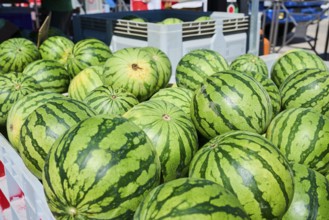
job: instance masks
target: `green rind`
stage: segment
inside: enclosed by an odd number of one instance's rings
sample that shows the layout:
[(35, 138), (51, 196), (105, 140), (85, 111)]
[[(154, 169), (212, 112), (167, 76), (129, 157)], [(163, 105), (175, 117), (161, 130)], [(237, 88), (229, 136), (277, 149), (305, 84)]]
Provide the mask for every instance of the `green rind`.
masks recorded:
[(125, 117), (140, 127), (148, 136), (152, 142), (159, 157), (161, 162), (162, 180), (165, 182), (178, 178), (186, 176), (188, 171), (188, 167), (198, 147), (198, 139), (196, 130), (189, 116), (183, 111), (174, 105), (170, 103), (160, 100), (150, 100), (141, 103), (135, 106), (123, 115)]
[(290, 162), (304, 164), (317, 171), (323, 173), (327, 172), (329, 168), (329, 119), (325, 116), (317, 112), (310, 108), (296, 108), (283, 111), (272, 120), (266, 132), (266, 138), (270, 140), (273, 144), (277, 146), (280, 150)]
[(285, 214), (282, 219), (285, 220), (290, 220), (294, 219), (298, 220), (317, 219), (327, 219), (329, 215), (329, 181), (321, 174), (311, 169), (304, 165), (298, 164), (292, 164), (292, 169), (294, 174), (295, 190), (293, 199), (291, 204), (289, 208)]
[(150, 99), (151, 100), (162, 100), (173, 104), (182, 109), (186, 114), (190, 116), (190, 108), (192, 100), (193, 95), (193, 91), (190, 90), (185, 88), (179, 87), (168, 87), (170, 88), (165, 88), (161, 89), (153, 95)]
[(37, 91), (41, 91), (41, 88), (32, 77), (24, 76), (20, 73), (15, 72), (11, 72), (0, 76), (0, 125), (5, 127), (9, 111), (13, 104), (26, 95)]
[(190, 165), (189, 173), (189, 177), (200, 178), (204, 178), (211, 181), (214, 181), (233, 193), (237, 196), (240, 202), (251, 219), (279, 219), (287, 210), (293, 198), (294, 189), (294, 185), (292, 173), (289, 163), (277, 148), (269, 141), (261, 135), (252, 132), (242, 131), (233, 131), (222, 135), (217, 136), (204, 145), (195, 155)]
[(250, 219), (235, 196), (220, 185), (204, 179), (190, 178), (180, 178), (161, 185), (153, 189), (143, 200), (140, 204), (134, 216), (134, 220), (160, 220), (158, 219), (166, 220), (184, 220), (195, 219), (199, 220), (228, 219)]
[(267, 77), (269, 76), (268, 73), (268, 68), (264, 60), (258, 56), (253, 54), (243, 54), (234, 59), (230, 65), (230, 67), (233, 71), (234, 70), (242, 72), (251, 72), (256, 74), (260, 74)]
[(298, 108), (296, 107), (306, 108), (310, 107), (324, 115), (329, 115), (329, 71), (325, 71), (318, 69), (304, 69), (295, 72), (287, 77), (281, 85), (280, 89), (282, 104), (282, 108), (285, 109)]
[(65, 97), (62, 95), (57, 93), (45, 91), (34, 92), (27, 95), (15, 102), (9, 110), (7, 120), (7, 125), (6, 123), (8, 138), (12, 146), (19, 152), (20, 140), (20, 133), (21, 127), (25, 120), (28, 115), (34, 111), (38, 107), (48, 101)]
[(227, 70), (229, 69), (229, 65), (223, 56), (219, 53), (213, 50), (207, 49), (197, 49), (189, 52), (182, 57), (178, 63), (176, 69), (176, 76), (175, 74), (176, 82), (178, 87), (182, 87), (190, 89), (193, 91), (198, 88), (205, 78), (217, 72)]
[(41, 58), (40, 52), (36, 46), (33, 42), (27, 39), (23, 38), (11, 38), (4, 41), (0, 44), (0, 68), (4, 73), (13, 72), (22, 72), (26, 65), (32, 62)]
[(148, 52), (156, 63), (158, 71), (158, 85), (156, 90), (158, 90), (167, 86), (170, 80), (172, 73), (172, 67), (171, 62), (169, 58), (166, 53), (165, 53), (160, 49), (155, 47), (149, 46), (145, 47), (143, 47), (144, 50)]
[(121, 115), (126, 112), (134, 106), (138, 104), (139, 102), (133, 94), (122, 89), (114, 89), (109, 86), (100, 86), (93, 90), (88, 94), (86, 96), (83, 100), (86, 104), (92, 108), (97, 114), (110, 114)]
[(108, 45), (101, 41), (97, 39), (91, 38), (81, 40), (76, 43), (73, 48), (72, 53), (69, 57), (67, 61), (67, 69), (70, 74), (72, 78), (78, 74), (79, 72), (88, 67), (93, 66), (102, 66), (106, 61), (110, 56), (111, 58), (112, 53)]
[(56, 218), (68, 219), (72, 218), (81, 219), (132, 219), (134, 213), (138, 205), (147, 193), (159, 184), (160, 176), (160, 163), (152, 144), (143, 131), (135, 125), (122, 117), (112, 117), (103, 115), (89, 118), (77, 124), (55, 142), (46, 160), (43, 175), (43, 184), (47, 200), (51, 211)]
[(93, 90), (100, 86), (102, 86), (105, 84), (105, 80), (103, 76), (103, 67), (99, 66), (90, 66), (92, 67), (88, 67), (83, 70), (72, 79), (69, 85), (68, 92), (68, 96), (74, 99), (81, 101)]
[(79, 101), (68, 98), (63, 98), (61, 99), (51, 100), (40, 106), (31, 113), (29, 115), (21, 126), (20, 139), (21, 144), (20, 145), (19, 152), (26, 166), (37, 178), (41, 179), (45, 159), (51, 147), (58, 137), (65, 133), (71, 127), (83, 120), (95, 115), (95, 113), (85, 104)]
[(329, 69), (328, 68), (322, 59), (318, 56), (317, 55), (303, 49), (292, 49), (283, 54), (278, 58), (277, 58), (272, 66), (271, 73), (271, 78), (275, 84), (279, 87), (282, 84), (286, 77), (295, 72), (298, 70), (310, 68), (317, 68), (325, 71)]
[(259, 83), (253, 78), (245, 74), (241, 74), (239, 71), (228, 70), (227, 71), (219, 72), (207, 77), (201, 85), (195, 92), (191, 106), (191, 116), (194, 124), (199, 132), (205, 137), (209, 139), (226, 132), (234, 130), (241, 130), (252, 131), (261, 134), (265, 132), (272, 117), (272, 107), (269, 95)]
[(63, 65), (57, 61), (53, 60), (49, 60), (41, 59), (43, 60), (38, 60), (31, 63), (26, 66), (23, 72), (24, 75), (30, 76), (35, 79), (37, 83), (41, 86), (43, 90), (61, 93), (67, 92), (70, 81), (70, 77), (67, 71)]
[(69, 38), (62, 36), (52, 36), (43, 41), (42, 43), (39, 48), (39, 49), (42, 59), (49, 60), (55, 60), (62, 64), (66, 66), (67, 58), (71, 55), (74, 45), (73, 40), (72, 42)]
[(158, 87), (158, 83), (159, 77), (157, 71), (158, 71), (156, 62), (152, 58), (144, 49), (131, 47), (118, 50), (108, 59), (104, 65), (104, 70), (105, 84), (113, 87), (114, 88), (122, 88), (131, 93), (135, 95), (137, 99), (141, 102), (146, 100), (150, 97), (157, 91)]

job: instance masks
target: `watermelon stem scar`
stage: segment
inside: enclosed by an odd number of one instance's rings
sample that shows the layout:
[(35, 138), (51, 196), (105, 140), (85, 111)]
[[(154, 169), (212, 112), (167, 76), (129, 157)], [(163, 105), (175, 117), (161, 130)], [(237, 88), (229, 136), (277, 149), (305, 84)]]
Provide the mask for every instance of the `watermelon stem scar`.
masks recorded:
[(77, 215), (77, 211), (76, 208), (72, 207), (71, 206), (68, 210), (69, 215), (73, 217)]
[(136, 71), (139, 70), (143, 69), (137, 65), (139, 64), (132, 64), (132, 69)]
[(167, 114), (163, 114), (162, 118), (167, 121), (168, 121), (172, 118)]

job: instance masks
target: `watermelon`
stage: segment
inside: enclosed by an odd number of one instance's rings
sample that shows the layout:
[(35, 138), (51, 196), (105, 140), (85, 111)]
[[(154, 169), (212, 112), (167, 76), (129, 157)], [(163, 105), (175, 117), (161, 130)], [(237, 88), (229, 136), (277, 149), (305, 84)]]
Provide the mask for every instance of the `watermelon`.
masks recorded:
[(191, 90), (181, 87), (168, 87), (170, 88), (165, 88), (161, 89), (153, 95), (150, 99), (151, 100), (161, 100), (166, 101), (175, 105), (180, 108), (189, 116), (190, 116), (190, 108), (192, 100), (193, 94), (195, 94)]
[(299, 219), (297, 220), (308, 219), (327, 219), (329, 215), (329, 181), (321, 174), (311, 169), (304, 165), (298, 164), (292, 164), (292, 168), (294, 176), (295, 188), (293, 199), (291, 204), (289, 208), (282, 218), (284, 220)]
[(41, 59), (43, 60), (38, 60), (31, 63), (26, 66), (23, 72), (24, 75), (26, 75), (30, 76), (35, 79), (37, 83), (41, 86), (43, 90), (47, 91), (51, 91), (59, 93), (62, 93), (67, 92), (70, 81), (70, 77), (67, 71), (63, 66), (62, 64), (57, 61), (53, 60), (49, 60)]
[(67, 68), (72, 78), (76, 75), (81, 71), (87, 67), (94, 66), (102, 66), (111, 55), (112, 53), (108, 45), (107, 45), (103, 42), (97, 39), (91, 38), (87, 38), (89, 39), (84, 39), (77, 42), (74, 46), (72, 52), (67, 60)]
[(272, 120), (266, 132), (266, 138), (270, 140), (273, 144), (277, 146), (290, 162), (303, 164), (321, 173), (325, 173), (329, 171), (329, 152), (328, 148), (329, 144), (329, 119), (325, 116), (317, 112), (310, 108), (291, 108), (283, 111)]
[(38, 107), (31, 113), (27, 117), (21, 127), (20, 138), (21, 144), (19, 150), (19, 152), (26, 166), (37, 178), (41, 179), (43, 166), (44, 166), (44, 161), (52, 145), (61, 134), (65, 133), (68, 129), (82, 120), (95, 115), (95, 113), (85, 104), (79, 101), (64, 97), (61, 99), (51, 100)]
[(34, 111), (38, 107), (48, 101), (53, 100), (59, 98), (63, 98), (63, 95), (54, 92), (44, 91), (34, 92), (24, 96), (13, 104), (8, 113), (7, 124), (6, 124), (8, 136), (8, 139), (13, 147), (18, 151), (20, 144), (20, 133), (21, 127), (28, 115)]
[(62, 36), (52, 36), (43, 41), (39, 48), (39, 49), (42, 59), (49, 60), (55, 60), (64, 65), (66, 65), (68, 59), (72, 53), (72, 52), (74, 45), (73, 41), (66, 37)]
[(326, 65), (322, 59), (318, 56), (315, 54), (310, 52), (303, 49), (292, 49), (282, 54), (277, 58), (272, 66), (271, 73), (271, 78), (278, 87), (280, 87), (280, 86), (286, 77), (295, 72), (298, 70), (312, 68), (317, 68), (325, 71), (328, 69)]
[(267, 77), (268, 77), (268, 68), (264, 60), (259, 57), (259, 56), (252, 54), (245, 54), (241, 55), (236, 58), (231, 62), (230, 67), (233, 70), (235, 70), (243, 72), (252, 72), (257, 74), (261, 74)]
[(57, 139), (46, 158), (42, 180), (47, 201), (51, 211), (56, 219), (131, 219), (139, 204), (145, 195), (160, 183), (160, 164), (159, 159), (151, 142), (146, 135), (139, 127), (120, 116), (99, 115), (84, 120), (69, 129), (64, 135)]
[(329, 72), (327, 69), (326, 71), (318, 69), (304, 69), (295, 72), (288, 76), (283, 82), (280, 87), (281, 98), (282, 102), (282, 109), (298, 108), (299, 107), (306, 108), (310, 107), (319, 112), (325, 115), (329, 116), (329, 95), (328, 97), (329, 89)]
[(103, 67), (99, 66), (91, 66), (86, 68), (77, 74), (71, 81), (68, 88), (68, 93), (69, 97), (81, 101), (93, 90), (100, 86), (102, 86), (105, 84), (105, 80), (103, 76)]
[(142, 48), (130, 47), (115, 51), (111, 57), (107, 60), (104, 66), (104, 70), (105, 84), (113, 87), (114, 88), (122, 88), (131, 93), (134, 94), (139, 101), (145, 101), (155, 93), (159, 88), (159, 80), (164, 80), (159, 78), (158, 70), (157, 65), (155, 61), (150, 54)]
[(165, 88), (168, 84), (170, 80), (172, 73), (172, 67), (171, 62), (169, 58), (166, 53), (165, 53), (160, 49), (155, 47), (149, 46), (145, 47), (142, 48), (142, 49), (149, 53), (149, 54), (155, 62), (158, 70), (158, 86), (157, 90), (163, 88)]
[(262, 74), (255, 72), (249, 71), (245, 71), (247, 72), (242, 72), (252, 77), (258, 82), (261, 84), (268, 94), (270, 98), (272, 106), (272, 118), (276, 115), (281, 111), (281, 96), (279, 88), (276, 85), (272, 80), (263, 74)]
[(271, 142), (261, 135), (253, 132), (245, 131), (232, 131), (215, 137), (208, 142), (197, 152), (192, 161), (189, 168), (189, 177), (198, 178), (203, 178), (218, 183), (231, 192), (237, 197), (251, 219), (280, 219), (290, 206), (294, 193), (294, 184), (292, 171), (288, 162), (282, 153)]
[(27, 76), (23, 76), (22, 73), (15, 72), (11, 72), (4, 75), (0, 75), (0, 125), (5, 126), (9, 111), (13, 104), (17, 101), (22, 98), (26, 95), (37, 91), (41, 91), (42, 89), (36, 82), (32, 77)]
[(0, 68), (4, 73), (13, 72), (22, 72), (25, 67), (30, 63), (41, 58), (40, 52), (35, 44), (31, 41), (27, 39), (23, 38), (11, 38), (4, 41), (0, 44)]
[(263, 87), (253, 78), (245, 74), (241, 74), (239, 71), (228, 70), (216, 73), (211, 76), (207, 77), (201, 85), (195, 92), (193, 98), (191, 106), (191, 115), (193, 122), (200, 134), (209, 139), (226, 132), (234, 130), (241, 130), (252, 131), (261, 134), (265, 132), (272, 118), (272, 107), (270, 97)]
[(183, 23), (183, 20), (179, 19), (180, 18), (168, 17), (170, 18), (166, 18), (159, 23), (167, 25), (174, 24), (178, 24)]
[(200, 22), (205, 21), (212, 20), (212, 18), (210, 16), (206, 15), (202, 16), (200, 16), (195, 19), (194, 21), (196, 22)]
[(180, 178), (163, 184), (153, 189), (143, 200), (138, 207), (134, 216), (134, 220), (166, 220), (177, 219), (184, 220), (195, 219), (199, 220), (228, 219), (249, 219), (249, 218), (238, 199), (233, 194), (217, 183), (205, 179), (191, 178)]
[(126, 91), (122, 89), (114, 89), (109, 86), (100, 86), (95, 89), (88, 94), (86, 96), (83, 100), (86, 104), (92, 108), (97, 114), (114, 114), (121, 115), (139, 103), (137, 99), (133, 94)]
[(178, 178), (186, 176), (188, 171), (188, 167), (198, 147), (198, 142), (196, 130), (189, 116), (185, 114), (185, 112), (173, 104), (160, 100), (148, 100), (150, 101), (145, 101), (135, 106), (125, 113), (123, 116), (127, 118), (141, 128), (145, 132), (152, 142), (160, 159), (162, 175), (162, 180), (165, 182)]
[(197, 89), (206, 77), (211, 75), (214, 73), (230, 69), (229, 66), (225, 59), (221, 54), (216, 51), (208, 49), (196, 49), (189, 52), (182, 57), (179, 61), (176, 67), (176, 75), (175, 75), (177, 86), (187, 88), (193, 90), (193, 91)]

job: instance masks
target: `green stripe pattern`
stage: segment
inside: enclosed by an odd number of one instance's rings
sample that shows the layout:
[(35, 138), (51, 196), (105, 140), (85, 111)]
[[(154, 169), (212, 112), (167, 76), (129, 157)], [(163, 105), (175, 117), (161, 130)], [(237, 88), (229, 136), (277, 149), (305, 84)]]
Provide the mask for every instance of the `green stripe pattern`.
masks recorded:
[(233, 131), (215, 137), (208, 142), (197, 152), (190, 165), (189, 176), (196, 178), (203, 178), (218, 183), (238, 197), (239, 200), (251, 219), (279, 219), (287, 210), (292, 200), (294, 191), (294, 185), (292, 172), (289, 164), (287, 160), (273, 144), (261, 135), (253, 132), (241, 131)]
[(211, 75), (214, 73), (221, 71), (228, 70), (229, 66), (226, 60), (221, 54), (216, 51), (208, 49), (197, 49), (189, 52), (182, 57), (178, 63), (176, 69), (176, 82), (178, 87), (182, 87), (190, 89), (193, 91), (197, 89), (206, 77)]
[(41, 179), (43, 166), (44, 166), (44, 161), (51, 147), (58, 137), (67, 131), (68, 129), (82, 120), (95, 115), (95, 113), (85, 104), (79, 101), (68, 98), (63, 98), (49, 101), (35, 109), (26, 119), (22, 125), (20, 135), (21, 147), (19, 148), (19, 152), (26, 166), (37, 178)]
[(43, 183), (46, 196), (49, 206), (56, 219), (132, 219), (134, 213), (142, 199), (150, 190), (159, 185), (160, 179), (160, 162), (152, 144), (145, 134), (139, 127), (120, 116), (107, 116), (104, 115), (91, 117), (79, 123), (73, 127), (55, 142), (46, 160), (43, 175)]
[(23, 72), (24, 75), (27, 75), (33, 77), (36, 81), (43, 89), (43, 90), (56, 92), (58, 93), (62, 93), (67, 92), (70, 81), (70, 77), (67, 71), (63, 65), (57, 61), (53, 60), (48, 60), (42, 59), (44, 60), (38, 60), (31, 63), (26, 66)]
[(74, 99), (81, 101), (93, 90), (105, 84), (105, 80), (103, 76), (103, 67), (99, 66), (91, 66), (86, 68), (76, 75), (71, 81), (69, 85), (68, 92), (68, 96)]
[(158, 87), (159, 76), (156, 62), (152, 58), (149, 53), (142, 48), (131, 47), (118, 50), (108, 59), (104, 66), (104, 76), (106, 80), (106, 85), (110, 85), (114, 88), (123, 88), (127, 91), (135, 95), (137, 99), (141, 102), (146, 100), (150, 97), (157, 91)]
[(258, 56), (253, 54), (243, 54), (234, 59), (230, 65), (230, 69), (235, 70), (242, 72), (251, 72), (255, 74), (260, 74), (264, 76), (268, 77), (268, 68), (264, 60)]
[(20, 73), (14, 72), (10, 72), (0, 76), (0, 125), (5, 126), (9, 111), (13, 104), (17, 101), (22, 98), (26, 95), (37, 91), (41, 91), (41, 88), (32, 77), (24, 76)]
[(170, 88), (165, 88), (161, 89), (153, 95), (150, 99), (151, 100), (162, 100), (173, 104), (182, 109), (186, 114), (190, 116), (190, 111), (192, 99), (194, 93), (190, 90), (182, 87), (168, 87)]
[(198, 220), (233, 219), (249, 219), (241, 204), (235, 196), (220, 185), (208, 180), (195, 178), (181, 178), (163, 184), (153, 189), (143, 200), (140, 204), (134, 216), (134, 220), (166, 220), (188, 220), (193, 219)]
[(310, 52), (303, 49), (292, 49), (281, 55), (274, 63), (271, 70), (271, 78), (278, 87), (282, 84), (286, 77), (298, 70), (310, 68), (317, 68), (325, 71), (328, 69), (326, 65), (322, 59), (318, 56), (315, 54)]
[(223, 133), (233, 130), (241, 130), (252, 131), (260, 134), (264, 133), (272, 117), (272, 107), (270, 97), (264, 88), (253, 78), (245, 74), (241, 74), (239, 71), (228, 70), (227, 71), (219, 72), (207, 77), (201, 85), (195, 92), (191, 106), (191, 117), (198, 131), (205, 137), (209, 139)]
[(91, 38), (89, 39), (84, 39), (77, 42), (74, 46), (72, 52), (67, 61), (67, 69), (70, 74), (72, 78), (84, 69), (90, 66), (102, 66), (106, 61), (112, 54), (112, 53), (108, 45), (107, 45), (103, 42), (97, 39)]
[(285, 220), (295, 219), (302, 220), (306, 220), (327, 219), (329, 215), (329, 181), (321, 174), (311, 169), (304, 165), (298, 164), (292, 164), (292, 168), (294, 176), (295, 188), (294, 196), (291, 204), (288, 210), (285, 214), (282, 219)]
[(74, 45), (73, 40), (72, 42), (69, 38), (62, 36), (52, 36), (43, 41), (42, 43), (39, 48), (39, 49), (42, 59), (49, 60), (55, 60), (64, 65), (66, 65), (67, 60), (72, 53)]
[(11, 38), (4, 41), (0, 44), (0, 68), (4, 73), (13, 72), (22, 72), (25, 67), (30, 63), (41, 58), (40, 52), (36, 46), (33, 42), (27, 39), (23, 38)]
[(31, 113), (38, 107), (48, 101), (53, 100), (59, 98), (63, 98), (63, 95), (54, 92), (44, 91), (38, 91), (29, 94), (20, 99), (13, 104), (9, 111), (6, 125), (8, 138), (12, 146), (18, 151), (20, 144), (20, 133), (21, 127), (23, 123), (30, 113)]
[(277, 146), (290, 162), (304, 164), (317, 171), (323, 173), (329, 172), (329, 119), (325, 116), (317, 112), (310, 108), (294, 108), (292, 109), (284, 110), (274, 118), (270, 124), (266, 133), (266, 137), (275, 145)]
[(188, 167), (198, 147), (198, 140), (196, 130), (189, 116), (185, 114), (185, 112), (172, 104), (161, 100), (150, 100), (141, 103), (135, 106), (123, 115), (125, 117), (140, 127), (148, 136), (152, 142), (160, 159), (162, 171), (162, 179), (166, 182), (178, 178), (186, 176), (188, 171)]
[(119, 88), (120, 89), (115, 89), (109, 86), (100, 86), (95, 89), (88, 94), (83, 101), (89, 106), (98, 114), (110, 114), (121, 115), (126, 112), (134, 106), (138, 104), (139, 102), (135, 96), (131, 93)]
[(281, 98), (282, 102), (282, 108), (285, 109), (295, 108), (299, 107), (306, 108), (310, 107), (323, 114), (329, 116), (329, 70), (325, 71), (318, 69), (304, 69), (295, 72), (287, 77), (280, 87)]
[(141, 48), (148, 52), (149, 54), (156, 63), (156, 64), (158, 71), (158, 86), (157, 90), (162, 89), (160, 88), (165, 88), (168, 84), (170, 80), (172, 73), (172, 67), (171, 62), (167, 54), (160, 49), (155, 47), (149, 46), (148, 46)]

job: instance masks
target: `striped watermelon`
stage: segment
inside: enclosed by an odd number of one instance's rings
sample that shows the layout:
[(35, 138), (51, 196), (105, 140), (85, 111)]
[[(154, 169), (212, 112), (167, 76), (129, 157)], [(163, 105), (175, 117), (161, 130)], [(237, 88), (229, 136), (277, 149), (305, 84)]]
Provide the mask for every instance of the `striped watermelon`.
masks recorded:
[(0, 126), (5, 126), (9, 111), (13, 104), (17, 101), (22, 98), (26, 95), (37, 91), (41, 91), (41, 88), (32, 77), (24, 76), (20, 73), (15, 72), (11, 72), (4, 75), (0, 75)]
[(158, 71), (158, 89), (165, 88), (168, 84), (170, 80), (172, 73), (172, 67), (171, 62), (169, 58), (166, 53), (165, 53), (160, 49), (155, 47), (149, 46), (145, 47), (142, 48), (142, 49), (149, 53), (152, 58), (156, 63), (156, 64)]
[(39, 48), (39, 49), (42, 59), (51, 60), (55, 60), (64, 65), (66, 65), (67, 59), (71, 56), (74, 45), (73, 40), (72, 42), (69, 38), (62, 36), (52, 36), (43, 41), (42, 43)]
[(13, 72), (22, 72), (26, 65), (32, 62), (41, 58), (40, 52), (36, 46), (33, 42), (27, 39), (23, 38), (11, 38), (4, 41), (0, 44), (0, 68), (4, 73)]
[(326, 65), (322, 59), (318, 56), (315, 54), (310, 52), (303, 49), (292, 49), (283, 54), (278, 58), (277, 58), (272, 66), (271, 73), (271, 78), (278, 87), (279, 87), (286, 77), (298, 70), (310, 68), (317, 68), (325, 71), (328, 69)]
[(253, 132), (243, 131), (233, 131), (215, 137), (202, 147), (195, 155), (190, 165), (189, 176), (196, 178), (203, 178), (218, 183), (238, 197), (240, 202), (251, 219), (279, 219), (288, 209), (293, 198), (294, 190), (294, 184), (292, 172), (289, 163), (281, 152), (269, 141), (261, 135)]
[(6, 127), (7, 127), (8, 139), (13, 147), (18, 151), (20, 144), (20, 133), (21, 127), (28, 115), (34, 111), (38, 107), (48, 101), (53, 100), (59, 98), (63, 98), (63, 95), (57, 93), (46, 91), (42, 91), (38, 92), (34, 92), (27, 95), (15, 102), (10, 109), (8, 115)]
[(99, 66), (92, 66), (86, 68), (77, 74), (71, 81), (69, 85), (68, 92), (69, 97), (81, 101), (86, 97), (88, 93), (100, 86), (102, 86), (105, 84), (105, 80), (103, 76), (103, 67)]
[(83, 100), (86, 104), (92, 108), (97, 114), (114, 114), (121, 115), (139, 103), (137, 99), (133, 94), (126, 91), (122, 89), (114, 89), (109, 86), (100, 86), (95, 89), (88, 94)]
[(271, 79), (266, 76), (265, 75), (254, 72), (244, 72), (244, 74), (246, 74), (252, 77), (258, 82), (261, 84), (268, 94), (270, 98), (272, 106), (272, 117), (273, 117), (278, 114), (281, 110), (281, 96), (279, 88), (276, 85)]
[(186, 114), (190, 116), (190, 108), (192, 100), (193, 94), (195, 94), (191, 90), (181, 87), (168, 87), (170, 88), (165, 88), (160, 90), (153, 95), (150, 99), (151, 100), (162, 100), (173, 104), (182, 109)]
[(26, 75), (30, 76), (35, 79), (37, 83), (41, 86), (43, 90), (47, 91), (51, 91), (59, 93), (62, 93), (67, 92), (70, 81), (70, 77), (67, 71), (63, 65), (57, 61), (55, 60), (49, 60), (41, 59), (43, 60), (38, 60), (31, 63), (26, 66), (23, 72), (24, 75)]
[(46, 158), (42, 180), (49, 207), (56, 219), (132, 219), (134, 213), (144, 196), (151, 190), (159, 184), (160, 178), (160, 166), (159, 159), (152, 144), (146, 135), (139, 127), (120, 116), (107, 116), (104, 115), (92, 117), (81, 122), (74, 126), (54, 143), (47, 158)]
[(152, 142), (160, 159), (161, 164), (162, 176), (163, 181), (166, 182), (178, 178), (186, 176), (188, 171), (188, 167), (198, 147), (198, 142), (196, 130), (189, 116), (185, 114), (185, 112), (172, 104), (161, 100), (150, 100), (141, 103), (135, 106), (124, 114), (123, 116), (127, 118), (132, 122), (139, 126), (145, 132)]
[(160, 23), (159, 21), (159, 23), (167, 25), (174, 24), (178, 24), (183, 23), (183, 20), (182, 20), (178, 18), (171, 17), (163, 19)]
[(249, 219), (249, 218), (238, 199), (230, 192), (220, 185), (208, 180), (193, 178), (180, 178), (163, 184), (153, 189), (143, 200), (138, 207), (134, 216), (134, 220), (158, 220), (173, 219), (190, 220), (188, 219), (203, 220), (240, 219)]
[(268, 68), (264, 60), (259, 57), (259, 56), (252, 54), (245, 54), (241, 55), (236, 58), (231, 62), (230, 67), (232, 70), (236, 70), (242, 72), (251, 72), (256, 74), (260, 74), (265, 76), (268, 77)]
[(113, 53), (113, 54), (107, 61), (104, 66), (104, 76), (106, 79), (106, 84), (111, 86), (114, 88), (123, 88), (127, 91), (132, 93), (136, 96), (139, 101), (145, 101), (155, 93), (159, 88), (159, 76), (156, 62), (153, 59), (148, 52), (147, 52), (142, 48), (129, 47), (129, 48), (120, 49)]
[(317, 171), (323, 173), (329, 172), (329, 152), (328, 148), (329, 144), (329, 118), (317, 112), (310, 108), (294, 108), (292, 109), (284, 110), (273, 119), (270, 124), (266, 133), (266, 137), (275, 145), (277, 146), (290, 162), (304, 164)]
[(193, 90), (193, 91), (197, 89), (206, 77), (211, 75), (214, 73), (221, 71), (228, 70), (229, 66), (227, 62), (223, 56), (217, 52), (213, 50), (207, 49), (196, 49), (189, 52), (182, 57), (178, 63), (176, 69), (176, 82), (178, 87), (182, 87), (187, 88)]
[(107, 45), (103, 42), (97, 39), (91, 38), (87, 39), (84, 39), (77, 42), (74, 46), (72, 52), (67, 61), (67, 68), (72, 78), (76, 75), (81, 71), (87, 67), (94, 66), (98, 66), (98, 65), (102, 66), (111, 55), (112, 53), (108, 45)]
[(329, 72), (327, 69), (326, 71), (318, 69), (304, 69), (295, 72), (288, 76), (283, 82), (280, 87), (282, 106), (283, 109), (287, 109), (300, 107), (305, 108), (310, 107), (319, 112), (325, 115), (329, 116), (329, 95), (328, 97), (329, 89)]
[(252, 131), (260, 134), (264, 133), (272, 117), (272, 107), (269, 95), (259, 83), (253, 78), (245, 74), (241, 74), (239, 71), (228, 70), (227, 71), (219, 72), (207, 77), (201, 85), (195, 92), (192, 102), (191, 109), (191, 117), (198, 131), (205, 137), (209, 139), (223, 133), (233, 130), (241, 130)]
[(299, 219), (297, 220), (316, 219), (328, 219), (329, 213), (329, 181), (321, 174), (311, 169), (304, 165), (298, 164), (292, 164), (292, 168), (294, 176), (295, 188), (294, 196), (291, 204), (288, 210), (285, 214), (282, 219), (284, 220)]
[(68, 129), (82, 120), (95, 115), (95, 113), (85, 104), (79, 101), (64, 97), (61, 99), (51, 100), (38, 107), (31, 113), (27, 117), (21, 127), (20, 137), (21, 145), (19, 152), (26, 166), (37, 178), (41, 179), (43, 166), (44, 166), (44, 161), (51, 147), (58, 137), (67, 131)]

